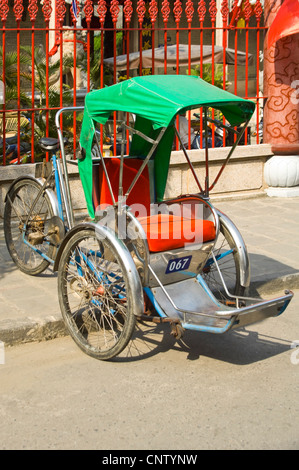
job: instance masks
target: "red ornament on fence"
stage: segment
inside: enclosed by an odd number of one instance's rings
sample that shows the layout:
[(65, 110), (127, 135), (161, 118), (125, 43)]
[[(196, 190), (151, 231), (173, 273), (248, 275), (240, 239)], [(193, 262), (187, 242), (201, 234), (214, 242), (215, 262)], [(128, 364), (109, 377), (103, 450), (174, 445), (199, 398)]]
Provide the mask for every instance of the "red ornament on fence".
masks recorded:
[(99, 16), (100, 23), (102, 28), (104, 27), (104, 24), (107, 11), (106, 1), (104, 0), (99, 0), (98, 3), (97, 12)]
[(15, 0), (13, 9), (15, 16), (17, 22), (21, 21), (24, 9), (23, 4), (23, 0)]
[(162, 6), (161, 10), (164, 24), (165, 24), (165, 26), (168, 21), (170, 13), (169, 1), (167, 0), (163, 0), (162, 5)]
[(203, 22), (205, 18), (206, 10), (205, 2), (204, 0), (200, 0), (198, 3), (198, 7), (197, 10), (198, 14), (199, 22)]
[(145, 4), (144, 0), (138, 0), (137, 3), (137, 9), (138, 21), (140, 25), (143, 23), (144, 18), (146, 11)]
[(156, 0), (151, 0), (149, 8), (149, 12), (150, 18), (152, 23), (155, 23), (158, 13), (158, 9)]
[(182, 13), (182, 4), (180, 0), (176, 0), (174, 4), (174, 6), (173, 10), (176, 24), (177, 24), (177, 26), (180, 21)]
[(210, 3), (209, 10), (210, 16), (212, 23), (215, 22), (217, 13), (216, 1), (215, 0), (211, 0)]
[(32, 22), (35, 22), (38, 11), (37, 0), (30, 0), (29, 2), (28, 9), (30, 17), (30, 21)]
[(0, 7), (0, 14), (1, 20), (3, 23), (6, 22), (7, 18), (7, 16), (9, 12), (8, 0), (1, 0)]
[(186, 17), (189, 25), (190, 24), (191, 24), (194, 13), (194, 8), (192, 0), (187, 0), (185, 9)]
[(244, 17), (246, 22), (248, 22), (251, 16), (252, 15), (253, 9), (249, 1), (250, 0), (245, 0), (243, 10)]
[(113, 23), (116, 24), (116, 22), (117, 22), (120, 9), (119, 6), (119, 2), (117, 0), (113, 0), (111, 1), (110, 10), (111, 14)]
[(85, 14), (86, 22), (89, 27), (92, 19), (93, 11), (93, 4), (92, 0), (86, 0), (84, 5), (83, 10)]
[(223, 0), (221, 4), (221, 11), (220, 9), (222, 16), (223, 24), (227, 24), (227, 23), (229, 12), (228, 0)]
[(133, 12), (132, 1), (130, 0), (125, 0), (124, 3), (124, 13), (125, 21), (128, 27), (129, 22), (130, 23)]
[(43, 13), (45, 21), (45, 22), (49, 22), (52, 12), (51, 0), (44, 0), (42, 8)]
[(257, 21), (260, 22), (262, 14), (263, 14), (263, 10), (260, 0), (257, 0), (254, 8), (254, 13)]
[(62, 26), (66, 12), (65, 0), (56, 0), (56, 18), (58, 23)]
[[(73, 7), (73, 3), (72, 2), (70, 9), (70, 10), (72, 21), (74, 25), (75, 26), (76, 26), (77, 20), (76, 16), (75, 16)], [(75, 0), (77, 15), (78, 17), (80, 14), (80, 8), (78, 0)]]

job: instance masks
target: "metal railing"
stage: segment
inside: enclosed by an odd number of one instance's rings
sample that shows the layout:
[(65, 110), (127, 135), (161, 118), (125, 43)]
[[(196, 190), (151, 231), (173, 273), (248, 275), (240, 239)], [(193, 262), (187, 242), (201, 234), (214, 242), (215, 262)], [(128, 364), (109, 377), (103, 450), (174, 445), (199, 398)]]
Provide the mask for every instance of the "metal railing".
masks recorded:
[[(253, 4), (246, 0), (223, 0), (197, 1), (119, 0), (66, 0), (0, 0), (0, 30), (1, 40), (0, 63), (0, 130), (1, 164), (39, 161), (41, 157), (36, 143), (41, 136), (56, 136), (55, 112), (65, 106), (83, 106), (86, 93), (95, 88), (101, 88), (132, 76), (148, 74), (195, 74), (244, 98), (256, 100), (256, 113), (249, 130), (245, 134), (243, 144), (259, 143), (260, 117), (263, 99), (261, 75), (262, 71), (263, 37), (263, 8), (260, 0)], [(61, 123), (62, 127), (71, 134), (78, 135), (81, 117), (75, 114), (71, 121)], [(212, 125), (211, 135), (212, 145), (215, 146), (215, 131)], [(188, 113), (189, 127), (192, 127), (192, 114)], [(231, 145), (223, 136), (223, 145)], [(73, 144), (74, 154), (77, 143), (74, 137)], [(223, 118), (213, 114), (210, 118)], [(114, 130), (116, 134), (116, 115)], [(103, 136), (101, 146), (105, 143)]]

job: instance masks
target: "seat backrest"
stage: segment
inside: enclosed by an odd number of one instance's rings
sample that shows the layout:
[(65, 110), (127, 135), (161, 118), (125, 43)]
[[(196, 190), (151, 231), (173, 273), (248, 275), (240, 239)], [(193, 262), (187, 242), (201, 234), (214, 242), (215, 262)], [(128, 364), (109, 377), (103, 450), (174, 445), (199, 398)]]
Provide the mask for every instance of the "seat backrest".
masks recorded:
[[(154, 200), (153, 162), (150, 161), (144, 169), (130, 193), (126, 202), (127, 205), (131, 206), (136, 203), (144, 205), (147, 214), (150, 215), (150, 205)], [(97, 163), (93, 165), (93, 200), (95, 211), (99, 205), (112, 205), (112, 201), (106, 177), (101, 163)], [(124, 158), (123, 179), (123, 194), (125, 194), (143, 162), (143, 159), (133, 158)], [(115, 200), (118, 201), (119, 180), (120, 158), (116, 157), (109, 158), (105, 157), (105, 163)]]

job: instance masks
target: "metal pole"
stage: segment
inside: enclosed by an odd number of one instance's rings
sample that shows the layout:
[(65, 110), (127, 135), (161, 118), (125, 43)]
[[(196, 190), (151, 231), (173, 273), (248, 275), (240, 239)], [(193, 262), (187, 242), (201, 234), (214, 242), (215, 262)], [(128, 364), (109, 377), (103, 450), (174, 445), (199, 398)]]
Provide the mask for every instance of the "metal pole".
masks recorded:
[(69, 228), (72, 228), (74, 225), (74, 217), (70, 189), (67, 168), (67, 164), (65, 155), (64, 142), (63, 136), (60, 125), (60, 115), (65, 112), (71, 111), (75, 111), (84, 110), (84, 107), (71, 107), (67, 108), (63, 108), (58, 111), (55, 116), (55, 122), (58, 134), (61, 152), (63, 168), (64, 176), (64, 180), (66, 192), (66, 212), (69, 225)]
[(124, 156), (124, 149), (125, 131), (125, 127), (123, 122), (122, 124), (122, 132), (121, 151), (120, 165), (119, 176), (119, 185), (118, 198), (119, 202), (120, 200), (123, 195), (123, 174)]
[(175, 125), (175, 131), (181, 145), (183, 152), (188, 163), (192, 173), (195, 179), (201, 193), (203, 192), (203, 191), (197, 176), (195, 172), (195, 170), (189, 158), (188, 154), (184, 145), (182, 141), (179, 133), (176, 127)]
[(204, 118), (205, 138), (205, 166), (206, 170), (205, 183), (205, 194), (207, 198), (209, 195), (209, 170), (208, 151), (208, 128), (207, 121), (208, 123), (207, 116), (207, 107), (204, 107)]
[(218, 173), (213, 183), (209, 188), (209, 192), (215, 186), (219, 178), (228, 162), (232, 154), (237, 146), (245, 131), (249, 122), (249, 120), (248, 120), (244, 123), (243, 127), (238, 135), (237, 139), (234, 143), (224, 163)]
[(157, 138), (155, 142), (144, 161), (132, 182), (130, 186), (125, 195), (125, 198), (129, 197), (128, 196), (135, 184), (152, 155), (158, 145), (164, 134), (167, 128), (168, 127), (165, 127), (161, 129), (160, 133)]
[(112, 188), (111, 184), (107, 170), (102, 153), (100, 149), (100, 146), (97, 135), (97, 133), (95, 130), (95, 135), (96, 143), (98, 148), (98, 152), (100, 156), (101, 161), (107, 182), (113, 205), (114, 207), (116, 204), (116, 203)]

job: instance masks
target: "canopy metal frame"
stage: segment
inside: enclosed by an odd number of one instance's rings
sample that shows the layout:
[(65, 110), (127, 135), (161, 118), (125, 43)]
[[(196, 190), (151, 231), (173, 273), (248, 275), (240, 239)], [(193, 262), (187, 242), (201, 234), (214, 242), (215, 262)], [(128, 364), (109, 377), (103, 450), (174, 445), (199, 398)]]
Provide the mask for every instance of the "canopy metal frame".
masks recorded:
[[(95, 146), (98, 157), (92, 160), (101, 162), (114, 208), (117, 207), (120, 211), (119, 202), (123, 204), (132, 190), (155, 151), (168, 127), (162, 127), (156, 139), (152, 139), (140, 131), (128, 125), (123, 121), (121, 125), (122, 127), (122, 133), (120, 163), (119, 179), (118, 200), (116, 201), (102, 151), (98, 135), (100, 132), (95, 129)], [(208, 107), (203, 107), (205, 136), (205, 184), (203, 188), (199, 180), (194, 167), (189, 157), (188, 152), (182, 141), (180, 134), (175, 124), (173, 125), (184, 155), (197, 185), (201, 195), (209, 200), (209, 193), (214, 188), (246, 130), (249, 120), (245, 122), (239, 131), (232, 127), (208, 117)], [(219, 171), (211, 185), (209, 183), (209, 162), (208, 131), (207, 133), (208, 121), (235, 134), (236, 139)], [(152, 146), (125, 194), (123, 194), (123, 173), (125, 153), (124, 154), (125, 144), (124, 134), (125, 130), (137, 135), (153, 145)], [(74, 160), (67, 160), (64, 145), (63, 132), (60, 123), (60, 117), (63, 113), (81, 111), (85, 108), (79, 107), (68, 107), (60, 109), (56, 115), (56, 125), (60, 143), (63, 171), (65, 207), (68, 222), (70, 227), (74, 227), (74, 218), (72, 201), (69, 181), (67, 167), (68, 163), (75, 164)], [(197, 114), (196, 117), (201, 117)]]
[[(244, 123), (239, 131), (232, 127), (208, 117), (208, 107), (203, 107), (205, 136), (205, 183), (203, 188), (199, 180), (194, 167), (189, 157), (187, 149), (183, 143), (179, 132), (175, 124), (173, 125), (184, 155), (197, 185), (201, 195), (208, 199), (210, 191), (214, 188), (246, 130), (249, 120)], [(140, 131), (131, 126), (127, 125), (125, 121), (121, 122), (122, 131), (120, 165), (119, 178), (118, 201), (116, 201), (114, 196), (110, 179), (106, 168), (105, 159), (102, 154), (97, 130), (95, 130), (95, 144), (103, 169), (107, 182), (112, 201), (114, 206), (118, 206), (120, 201), (125, 201), (129, 195), (155, 151), (168, 127), (162, 127), (156, 139), (152, 139)], [(208, 122), (224, 129), (236, 135), (236, 139), (219, 171), (211, 185), (209, 183), (209, 158), (208, 135)], [(125, 153), (124, 151), (126, 141), (124, 137), (125, 130), (137, 135), (153, 145), (151, 148), (125, 194), (123, 194), (123, 173)], [(196, 114), (194, 115), (199, 118), (200, 116)]]

